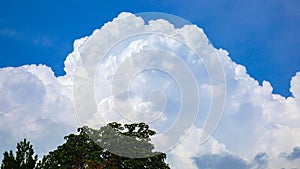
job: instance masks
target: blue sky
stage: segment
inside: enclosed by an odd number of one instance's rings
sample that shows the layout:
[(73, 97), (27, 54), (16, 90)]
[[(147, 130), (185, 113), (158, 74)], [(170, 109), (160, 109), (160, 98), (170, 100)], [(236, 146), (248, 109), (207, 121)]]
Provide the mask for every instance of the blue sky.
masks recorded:
[[(300, 26), (300, 4), (296, 1), (263, 1), (258, 0), (239, 2), (230, 0), (224, 1), (182, 1), (126, 0), (120, 1), (93, 1), (85, 2), (75, 0), (67, 2), (51, 1), (7, 1), (0, 4), (0, 95), (0, 137), (1, 143), (0, 152), (14, 148), (16, 142), (25, 138), (32, 141), (38, 155), (43, 155), (64, 142), (63, 137), (80, 126), (78, 118), (86, 119), (88, 126), (96, 127), (112, 121), (124, 122), (126, 116), (132, 121), (151, 121), (150, 126), (165, 135), (165, 129), (179, 120), (179, 126), (185, 122), (195, 122), (185, 139), (167, 154), (170, 164), (179, 168), (195, 168), (199, 167), (226, 168), (238, 167), (247, 168), (295, 168), (300, 165), (300, 111), (300, 58), (298, 53)], [(168, 12), (183, 18), (198, 26), (188, 25), (175, 29), (172, 24), (162, 20), (147, 22), (131, 13), (148, 12)], [(198, 91), (191, 84), (190, 73), (175, 61), (173, 56), (178, 56), (192, 68)], [(148, 73), (142, 72), (130, 76), (145, 64), (149, 64), (169, 73), (170, 78), (159, 71)], [(211, 138), (203, 144), (200, 137), (211, 122), (218, 126)], [(149, 36), (136, 36), (110, 49), (119, 40), (129, 35), (143, 33), (145, 30), (154, 33)], [(125, 88), (133, 97), (118, 100), (115, 96), (124, 96), (113, 89)], [(169, 136), (151, 140), (159, 147), (171, 142)], [(159, 49), (154, 51), (172, 51), (172, 56), (165, 53), (148, 53), (149, 49)], [(189, 119), (197, 109), (197, 103), (200, 103), (199, 116)], [(126, 105), (121, 114), (115, 102)], [(165, 110), (159, 110), (164, 103), (161, 96), (167, 96)], [(168, 35), (176, 36), (183, 44), (168, 38)], [(148, 97), (154, 88), (158, 88), (158, 96), (154, 91), (154, 97)], [(222, 117), (210, 110), (222, 109)], [(191, 55), (195, 50), (201, 61)], [(214, 59), (217, 53), (222, 66)], [(132, 60), (140, 54), (146, 58)], [(91, 91), (81, 87), (91, 87), (98, 86)], [(193, 97), (198, 92), (200, 101)], [(185, 136), (178, 132), (175, 137)], [(193, 52), (188, 52), (185, 43)], [(157, 32), (167, 36), (156, 36)], [(181, 109), (188, 114), (182, 116)], [(206, 122), (211, 116), (214, 121)], [(97, 66), (97, 73), (94, 79), (94, 72)], [(111, 49), (107, 56), (103, 53)], [(87, 72), (82, 79), (82, 72)], [(177, 96), (186, 93), (185, 97)], [(99, 60), (104, 55), (105, 59)]]
[(178, 0), (166, 1), (144, 0), (135, 0), (119, 1), (115, 0), (105, 1), (94, 1), (85, 2), (77, 0), (69, 1), (35, 1), (14, 0), (10, 1), (2, 1), (0, 7), (0, 42), (1, 58), (0, 67), (14, 66), (18, 66), (26, 64), (45, 64), (51, 67), (56, 75), (64, 75), (63, 63), (68, 53), (72, 52), (73, 42), (77, 38), (89, 35), (96, 28), (98, 28), (118, 15), (121, 11), (126, 11), (134, 13), (141, 12), (163, 12), (173, 14), (186, 19), (204, 29), (205, 32), (214, 46), (218, 48), (223, 48), (229, 51), (231, 58), (236, 62), (246, 66), (249, 74), (261, 83), (264, 79), (270, 81), (274, 89), (274, 93), (279, 93), (285, 96), (290, 96), (289, 87), (290, 80), (300, 68), (300, 57), (299, 53), (300, 37), (300, 2), (296, 0), (285, 1), (283, 0), (272, 0), (262, 1), (258, 0), (250, 1), (236, 1), (232, 0), (220, 1), (215, 0), (207, 1), (202, 1), (194, 0), (188, 1)]

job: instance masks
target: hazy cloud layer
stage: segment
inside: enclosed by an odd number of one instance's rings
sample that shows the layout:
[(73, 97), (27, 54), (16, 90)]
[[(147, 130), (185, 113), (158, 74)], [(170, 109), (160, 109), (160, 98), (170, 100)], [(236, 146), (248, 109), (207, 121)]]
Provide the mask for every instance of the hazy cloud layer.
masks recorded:
[[(96, 88), (97, 112), (91, 115), (88, 123), (92, 126), (104, 125), (100, 122), (115, 121), (129, 122), (123, 116), (134, 117), (135, 121), (158, 119), (149, 125), (161, 132), (168, 128), (174, 121), (180, 108), (180, 91), (172, 78), (158, 72), (146, 72), (136, 76), (131, 85), (131, 102), (137, 112), (150, 112), (151, 105), (147, 96), (155, 87), (164, 91), (168, 101), (163, 114), (158, 111), (151, 111), (151, 113), (129, 114), (120, 115), (116, 110), (110, 89), (112, 77), (119, 65), (137, 51), (142, 51), (153, 47), (172, 51), (182, 57), (191, 68), (195, 69), (196, 79), (200, 92), (202, 107), (200, 107), (200, 113), (192, 130), (182, 143), (168, 153), (168, 160), (173, 168), (217, 168), (221, 165), (229, 167), (233, 165), (242, 168), (294, 168), (299, 166), (300, 162), (299, 154), (300, 138), (300, 71), (291, 80), (291, 87), (292, 97), (285, 98), (279, 95), (272, 94), (273, 89), (270, 83), (265, 80), (262, 85), (248, 75), (245, 67), (235, 63), (231, 60), (226, 50), (213, 48), (203, 30), (193, 25), (189, 25), (176, 29), (169, 23), (163, 20), (150, 21), (148, 25), (140, 18), (128, 13), (122, 13), (111, 22), (104, 25), (101, 29), (95, 30), (91, 36), (74, 41), (74, 51), (68, 55), (65, 61), (65, 67), (66, 75), (61, 77), (55, 77), (51, 68), (43, 65), (27, 65), (15, 68), (11, 67), (0, 69), (0, 122), (1, 126), (0, 133), (0, 138), (3, 142), (0, 148), (1, 152), (14, 147), (16, 143), (25, 137), (32, 141), (39, 152), (44, 153), (54, 148), (63, 141), (63, 136), (70, 132), (75, 132), (75, 128), (79, 126), (73, 104), (72, 80), (76, 67), (88, 66), (87, 74), (92, 70), (96, 70), (99, 62), (96, 57), (82, 53), (82, 49), (96, 49), (103, 53), (100, 49), (107, 48), (107, 41), (114, 41), (129, 34), (142, 30), (154, 31), (166, 34), (176, 34), (178, 38), (187, 44), (193, 45), (201, 49), (208, 59), (214, 59), (211, 51), (216, 52), (224, 68), (226, 79), (226, 102), (223, 117), (217, 130), (211, 139), (204, 144), (200, 144), (199, 139), (211, 100), (211, 88), (208, 77), (201, 63), (194, 62), (194, 55), (170, 39), (163, 37), (159, 39), (154, 36), (141, 37), (122, 43), (101, 62), (95, 82), (100, 89)], [(163, 144), (163, 140), (157, 140), (156, 145)]]

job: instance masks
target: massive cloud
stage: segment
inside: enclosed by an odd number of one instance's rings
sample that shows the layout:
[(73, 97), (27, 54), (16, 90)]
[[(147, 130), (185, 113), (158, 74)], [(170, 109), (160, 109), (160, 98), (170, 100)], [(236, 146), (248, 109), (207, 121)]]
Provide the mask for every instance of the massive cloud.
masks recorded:
[(28, 65), (15, 68), (10, 67), (0, 69), (0, 91), (1, 95), (0, 102), (0, 119), (1, 123), (0, 136), (2, 145), (0, 149), (2, 153), (6, 149), (14, 149), (17, 142), (18, 142), (24, 138), (27, 138), (33, 142), (39, 152), (45, 153), (51, 149), (55, 148), (57, 144), (63, 142), (63, 136), (69, 132), (74, 131), (74, 127), (77, 122), (70, 96), (66, 95), (66, 87), (60, 83), (58, 78), (55, 77), (53, 72), (49, 67), (42, 65)]
[[(159, 72), (145, 72), (135, 77), (131, 84), (132, 93), (130, 102), (134, 107), (135, 112), (149, 112), (138, 114), (119, 114), (114, 104), (110, 87), (113, 74), (122, 62), (138, 51), (144, 50), (150, 47), (157, 47), (167, 50), (172, 50), (175, 54), (188, 56), (183, 59), (193, 67), (198, 68), (196, 79), (200, 92), (202, 107), (200, 107), (200, 113), (193, 128), (178, 146), (168, 152), (168, 161), (173, 168), (216, 168), (220, 165), (235, 165), (241, 168), (292, 168), (299, 167), (300, 161), (299, 155), (300, 137), (300, 71), (292, 78), (290, 90), (293, 96), (286, 98), (272, 93), (272, 85), (265, 80), (261, 85), (254, 79), (248, 75), (245, 67), (233, 62), (225, 50), (213, 48), (203, 30), (194, 25), (187, 25), (181, 28), (176, 28), (166, 20), (157, 20), (146, 23), (141, 18), (129, 13), (122, 13), (116, 18), (99, 29), (94, 31), (93, 35), (74, 41), (74, 51), (68, 55), (65, 61), (65, 69), (66, 75), (59, 77), (55, 77), (53, 72), (49, 67), (42, 65), (27, 65), (15, 68), (11, 67), (0, 69), (0, 122), (2, 126), (0, 130), (0, 138), (3, 142), (0, 151), (12, 149), (16, 143), (25, 137), (32, 141), (39, 153), (45, 153), (63, 142), (63, 136), (70, 132), (75, 132), (76, 127), (80, 126), (73, 104), (73, 91), (72, 82), (75, 72), (83, 65), (91, 70), (85, 70), (87, 74), (92, 70), (99, 68), (96, 77), (96, 111), (90, 116), (86, 115), (86, 123), (97, 128), (104, 122), (112, 121), (129, 122), (128, 116), (136, 121), (149, 121), (151, 126), (160, 132), (166, 130), (176, 119), (177, 113), (180, 108), (180, 93), (178, 87), (172, 78)], [(85, 49), (96, 49), (103, 53), (102, 49), (108, 48), (107, 43), (141, 30), (154, 31), (165, 34), (170, 34), (176, 32), (178, 38), (188, 44), (195, 45), (204, 52), (206, 57), (214, 57), (210, 50), (216, 52), (223, 66), (226, 79), (226, 100), (223, 117), (214, 135), (204, 144), (200, 143), (200, 136), (203, 131), (202, 127), (209, 109), (212, 94), (209, 78), (204, 69), (199, 63), (194, 64), (193, 55), (181, 46), (165, 38), (158, 39), (150, 36), (133, 39), (123, 43), (117, 47), (117, 51), (109, 53), (99, 66), (97, 58), (81, 51)], [(157, 107), (151, 104), (146, 96), (156, 88), (164, 92), (168, 102), (165, 106), (165, 110), (162, 115)], [(165, 141), (153, 139), (159, 147)], [(201, 36), (196, 35), (201, 31)]]

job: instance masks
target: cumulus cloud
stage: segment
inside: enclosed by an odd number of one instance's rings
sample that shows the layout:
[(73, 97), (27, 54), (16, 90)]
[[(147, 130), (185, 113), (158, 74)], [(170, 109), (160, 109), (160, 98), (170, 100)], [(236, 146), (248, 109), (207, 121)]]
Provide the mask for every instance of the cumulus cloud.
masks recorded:
[(295, 160), (299, 158), (300, 158), (300, 147), (295, 147), (294, 149), (293, 147), (293, 152), (287, 156), (287, 159), (290, 160)]
[(300, 72), (295, 73), (297, 74), (292, 78), (290, 85), (291, 83), (291, 87), (290, 90), (294, 97), (298, 99), (299, 101), (300, 95), (300, 83), (299, 85), (300, 77)]
[(202, 134), (203, 130), (199, 128), (193, 127), (189, 134), (184, 140), (184, 141), (177, 145), (177, 147), (170, 152), (167, 160), (170, 162), (172, 168), (184, 168), (187, 166), (192, 169), (194, 168), (198, 168), (199, 167), (197, 163), (199, 163), (194, 159), (196, 158), (207, 155), (208, 154), (217, 154), (215, 155), (225, 154), (229, 153), (225, 145), (219, 142), (213, 138), (209, 139), (204, 145), (199, 142), (200, 135)]
[(50, 149), (55, 148), (56, 144), (61, 143), (64, 135), (72, 130), (76, 122), (75, 114), (71, 114), (73, 111), (72, 103), (68, 96), (63, 94), (64, 87), (54, 75), (53, 71), (49, 67), (41, 65), (28, 65), (15, 68), (10, 67), (0, 69), (0, 91), (1, 95), (0, 102), (0, 119), (1, 123), (0, 136), (2, 141), (1, 152), (8, 148), (14, 149), (15, 144), (25, 137), (32, 141), (40, 152), (46, 152)]
[(285, 161), (286, 163), (286, 168), (292, 167), (296, 167), (298, 166), (299, 168), (300, 160), (300, 147), (294, 147), (292, 151), (293, 152), (287, 151), (286, 151), (280, 154), (279, 156), (280, 161)]
[(258, 169), (263, 169), (268, 168), (268, 162), (269, 164), (268, 159), (268, 155), (265, 153), (260, 153), (256, 155), (254, 159), (254, 164), (253, 168)]
[(267, 169), (268, 167), (268, 157), (266, 153), (258, 153), (250, 163), (248, 160), (248, 162), (232, 154), (227, 153), (217, 154), (211, 154), (207, 153), (207, 154), (202, 155), (194, 159), (196, 163), (196, 164), (199, 168), (220, 169)]
[[(81, 84), (89, 83), (86, 87), (93, 89), (94, 109), (88, 105), (79, 108), (90, 112), (78, 116), (83, 118), (85, 123), (95, 127), (98, 127), (110, 121), (130, 122), (135, 121), (148, 121), (152, 127), (162, 133), (172, 125), (180, 114), (180, 85), (165, 72), (155, 71), (140, 72), (130, 82), (128, 87), (130, 91), (128, 95), (117, 95), (124, 101), (129, 98), (132, 109), (124, 114), (118, 113), (114, 100), (111, 85), (114, 79), (114, 75), (126, 60), (153, 48), (171, 52), (165, 55), (170, 58), (179, 57), (189, 67), (195, 76), (200, 98), (200, 112), (188, 134), (180, 133), (181, 142), (168, 152), (168, 160), (173, 168), (218, 168), (222, 166), (244, 168), (294, 168), (299, 166), (300, 120), (300, 75), (299, 71), (291, 80), (291, 88), (292, 96), (287, 98), (272, 93), (273, 89), (270, 83), (265, 80), (261, 85), (254, 79), (248, 75), (245, 67), (235, 63), (231, 60), (227, 51), (222, 49), (215, 49), (210, 43), (203, 30), (194, 25), (186, 25), (180, 28), (176, 28), (166, 20), (153, 20), (146, 24), (142, 18), (129, 13), (121, 13), (118, 17), (107, 23), (101, 28), (94, 31), (92, 35), (75, 41), (73, 52), (68, 55), (65, 61), (65, 76), (55, 77), (53, 72), (49, 67), (42, 65), (27, 65), (15, 68), (11, 67), (0, 69), (0, 122), (3, 126), (0, 130), (0, 138), (3, 142), (0, 150), (12, 149), (16, 142), (25, 137), (32, 141), (39, 151), (44, 153), (55, 147), (62, 142), (63, 136), (72, 131), (79, 126), (74, 106), (73, 87), (73, 80), (79, 76), (84, 79)], [(214, 87), (210, 84), (210, 79), (202, 62), (213, 67), (218, 58), (221, 61), (226, 79), (226, 99), (223, 117), (214, 135), (205, 143), (200, 143), (200, 135), (204, 132), (203, 127), (211, 105)], [(167, 59), (156, 60), (145, 59), (137, 63), (131, 62), (125, 67), (123, 79), (126, 79), (126, 72), (134, 71), (137, 65), (149, 63), (163, 66), (173, 73), (179, 68)], [(141, 31), (160, 33), (154, 35), (127, 37)], [(74, 90), (83, 101), (90, 99), (85, 91)], [(168, 143), (170, 139), (160, 137), (155, 143), (158, 147)], [(188, 45), (199, 51), (202, 57), (200, 59), (183, 44)], [(156, 90), (155, 97), (151, 99), (148, 94)], [(193, 105), (187, 105), (187, 111), (193, 111)], [(291, 153), (283, 153), (293, 149)], [(106, 56), (100, 60), (99, 56)], [(192, 99), (188, 103), (195, 103)], [(169, 38), (170, 35), (177, 38)], [(187, 117), (188, 121), (192, 121)]]
[(231, 155), (226, 155), (228, 154), (220, 155), (208, 154), (198, 157), (199, 158), (195, 159), (198, 167), (200, 168), (211, 169), (250, 169), (250, 168), (245, 161), (237, 157), (235, 157)]

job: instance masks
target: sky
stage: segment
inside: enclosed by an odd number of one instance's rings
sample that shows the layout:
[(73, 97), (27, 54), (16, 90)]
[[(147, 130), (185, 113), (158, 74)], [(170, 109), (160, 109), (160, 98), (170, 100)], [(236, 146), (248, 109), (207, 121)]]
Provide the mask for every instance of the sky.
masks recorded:
[[(74, 131), (80, 125), (77, 118), (90, 126), (99, 127), (100, 122), (107, 122), (111, 121), (128, 122), (128, 118), (134, 121), (148, 121), (154, 129), (163, 134), (154, 139), (154, 144), (163, 150), (172, 143), (164, 132), (180, 117), (179, 128), (195, 120), (190, 130), (176, 133), (176, 139), (183, 139), (176, 147), (167, 152), (169, 162), (173, 168), (235, 168), (260, 169), (277, 167), (288, 168), (300, 167), (300, 128), (299, 124), (300, 92), (300, 61), (297, 51), (299, 40), (300, 15), (298, 1), (258, 1), (245, 2), (223, 1), (140, 1), (106, 1), (102, 2), (92, 1), (85, 3), (81, 1), (63, 2), (36, 2), (18, 1), (2, 2), (0, 9), (0, 48), (1, 52), (0, 75), (0, 121), (3, 126), (0, 130), (1, 152), (14, 148), (16, 142), (26, 137), (31, 140), (39, 154), (44, 154), (53, 149), (63, 142), (63, 136)], [(139, 12), (163, 12), (179, 16), (194, 24), (178, 28), (164, 20), (157, 20), (148, 23), (133, 14)], [(205, 118), (209, 116), (211, 109), (215, 105), (214, 98), (225, 104), (216, 108), (224, 109), (222, 116), (215, 116), (218, 126), (210, 139), (202, 145), (200, 136), (209, 130), (205, 127)], [(114, 43), (128, 35), (144, 31), (161, 33), (165, 35), (174, 35), (177, 40), (156, 34), (137, 36), (125, 40), (111, 48)], [(166, 72), (146, 71), (132, 77), (121, 73), (126, 72), (134, 73), (145, 64), (151, 64)], [(130, 83), (130, 104), (135, 105), (131, 109), (121, 92), (124, 82)], [(90, 90), (80, 90), (83, 86), (95, 85), (95, 102), (89, 102), (92, 97), (88, 97)], [(192, 71), (185, 71), (186, 67), (171, 59), (177, 55)], [(196, 104), (200, 105), (200, 114), (195, 118), (192, 113)], [(143, 56), (148, 59), (132, 61), (131, 56)], [(214, 76), (209, 73), (221, 71), (222, 66), (223, 76)], [(98, 56), (110, 48), (103, 60), (99, 60)], [(199, 91), (200, 102), (192, 98), (197, 97), (194, 84)], [(151, 56), (165, 56), (166, 59), (151, 59)], [(194, 81), (188, 80), (190, 73), (194, 74)], [(95, 74), (96, 82), (88, 75)], [(149, 92), (153, 94), (154, 100), (148, 97)], [(197, 59), (197, 53), (201, 58), (201, 64)], [(109, 92), (112, 85), (116, 91)], [(172, 51), (171, 55), (161, 51)], [(127, 110), (119, 114), (117, 110)], [(225, 85), (225, 92), (221, 91)], [(162, 96), (159, 91), (165, 92)], [(160, 50), (150, 51), (154, 48)], [(211, 60), (214, 64), (210, 67)], [(118, 105), (113, 104), (117, 100)]]
[(37, 64), (42, 63), (51, 67), (56, 75), (64, 75), (63, 62), (67, 54), (72, 51), (72, 44), (75, 39), (91, 34), (92, 31), (118, 15), (121, 12), (127, 11), (132, 13), (145, 12), (163, 12), (177, 15), (203, 28), (213, 45), (219, 48), (223, 48), (229, 51), (233, 60), (246, 66), (249, 74), (257, 79), (260, 83), (264, 80), (269, 80), (274, 88), (274, 93), (282, 94), (284, 96), (290, 96), (289, 81), (296, 71), (299, 71), (300, 64), (298, 51), (298, 47), (300, 43), (300, 36), (298, 36), (300, 28), (299, 2), (295, 0), (286, 1), (280, 0), (262, 2), (258, 0), (237, 2), (233, 0), (221, 1), (214, 0), (210, 1), (200, 1), (194, 0), (185, 2), (181, 0), (169, 1), (142, 0), (138, 1), (129, 0), (127, 1), (90, 1), (87, 4), (77, 0), (71, 2), (67, 1), (31, 1), (15, 0), (1, 2), (0, 22), (1, 60), (0, 67), (13, 66), (18, 66), (26, 64)]

